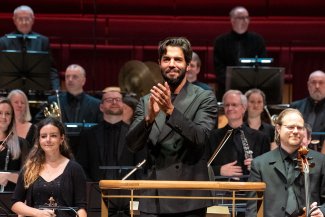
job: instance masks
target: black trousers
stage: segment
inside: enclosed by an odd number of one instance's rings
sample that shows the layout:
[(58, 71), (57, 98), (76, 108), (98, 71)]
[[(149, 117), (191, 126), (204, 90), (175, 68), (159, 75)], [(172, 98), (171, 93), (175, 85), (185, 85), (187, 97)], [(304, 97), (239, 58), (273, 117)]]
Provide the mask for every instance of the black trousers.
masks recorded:
[(155, 214), (140, 212), (140, 217), (177, 217), (204, 217), (206, 216), (207, 208), (203, 208), (195, 210), (194, 210), (187, 212), (178, 213), (172, 214)]

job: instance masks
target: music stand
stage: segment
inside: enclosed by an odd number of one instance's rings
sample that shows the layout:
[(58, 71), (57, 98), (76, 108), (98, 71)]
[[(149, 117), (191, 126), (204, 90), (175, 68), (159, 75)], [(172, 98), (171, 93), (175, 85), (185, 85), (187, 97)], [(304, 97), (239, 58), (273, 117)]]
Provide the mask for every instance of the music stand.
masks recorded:
[(12, 216), (16, 216), (16, 214), (11, 211), (11, 208), (12, 204), (11, 199), (13, 192), (5, 191), (0, 193), (0, 217), (3, 216), (7, 217)]
[(233, 89), (239, 90), (244, 93), (250, 89), (255, 88), (261, 89), (265, 93), (268, 104), (278, 104), (282, 103), (282, 99), (284, 83), (284, 68), (280, 67), (248, 67), (250, 66), (235, 67), (229, 66), (231, 67), (227, 67), (226, 76), (226, 90)]
[(51, 65), (49, 53), (42, 51), (26, 51), (8, 50), (4, 50), (0, 52), (0, 72), (1, 76), (0, 83), (0, 89), (14, 89), (18, 88), (24, 90), (25, 92), (32, 89), (35, 90), (51, 90), (50, 77), (50, 69)]

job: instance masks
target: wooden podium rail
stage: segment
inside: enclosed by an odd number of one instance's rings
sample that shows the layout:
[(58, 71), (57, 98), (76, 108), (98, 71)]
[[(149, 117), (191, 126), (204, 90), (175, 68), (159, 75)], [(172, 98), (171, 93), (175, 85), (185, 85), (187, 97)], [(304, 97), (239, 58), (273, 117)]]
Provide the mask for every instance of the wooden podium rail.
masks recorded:
[[(154, 198), (177, 199), (224, 199), (232, 201), (232, 216), (235, 217), (235, 202), (238, 200), (256, 200), (262, 203), (263, 199), (263, 193), (266, 187), (266, 184), (262, 182), (223, 182), (201, 181), (164, 181), (142, 180), (102, 180), (99, 182), (99, 186), (102, 192), (101, 209), (101, 217), (108, 217), (108, 208), (104, 202), (103, 198), (130, 198), (132, 205), (134, 198)], [(158, 189), (181, 190), (210, 190), (232, 192), (232, 197), (218, 197), (214, 196), (208, 197), (175, 196), (137, 195), (133, 194), (135, 190), (141, 190), (144, 189)], [(130, 190), (130, 195), (109, 195), (104, 191), (110, 189), (117, 189)], [(235, 192), (244, 192), (246, 191), (255, 191), (258, 193), (256, 197), (250, 197), (252, 198), (244, 197), (236, 197)], [(263, 213), (262, 206), (259, 206), (258, 216), (262, 217)], [(133, 217), (134, 213), (133, 206), (131, 206), (130, 212), (132, 217)]]

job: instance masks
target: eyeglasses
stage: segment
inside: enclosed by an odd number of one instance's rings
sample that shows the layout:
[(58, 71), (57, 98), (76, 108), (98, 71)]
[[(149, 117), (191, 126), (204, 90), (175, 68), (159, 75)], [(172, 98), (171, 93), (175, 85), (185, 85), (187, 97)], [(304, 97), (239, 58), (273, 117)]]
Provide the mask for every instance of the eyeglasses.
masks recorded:
[(32, 21), (32, 18), (30, 17), (16, 17), (15, 20), (16, 18), (17, 22), (21, 23), (26, 22), (24, 23), (28, 23)]
[(293, 130), (297, 129), (297, 131), (303, 131), (305, 128), (303, 126), (289, 125), (282, 125), (285, 127), (290, 131), (295, 131)]
[(103, 99), (103, 102), (110, 103), (110, 104), (114, 102), (117, 103), (118, 103), (122, 102), (122, 98), (107, 98)]
[(248, 20), (251, 18), (248, 16), (237, 16), (239, 17), (234, 17), (234, 19), (241, 20)]
[(230, 103), (232, 104), (225, 104), (224, 107), (227, 108), (232, 107), (237, 108), (243, 104)]

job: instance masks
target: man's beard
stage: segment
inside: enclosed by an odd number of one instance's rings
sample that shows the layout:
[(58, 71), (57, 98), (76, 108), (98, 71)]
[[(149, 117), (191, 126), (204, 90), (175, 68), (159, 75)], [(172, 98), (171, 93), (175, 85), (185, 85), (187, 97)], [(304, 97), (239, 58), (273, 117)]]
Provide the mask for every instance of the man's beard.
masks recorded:
[(113, 110), (110, 109), (106, 111), (106, 114), (111, 115), (113, 115), (114, 117), (114, 115), (118, 116), (123, 114), (123, 109)]
[(187, 70), (184, 69), (180, 70), (180, 74), (179, 77), (175, 78), (169, 78), (167, 75), (167, 73), (162, 73), (164, 72), (161, 73), (163, 78), (164, 78), (164, 79), (168, 84), (172, 90), (175, 90), (181, 83), (185, 77), (186, 75), (186, 71)]

